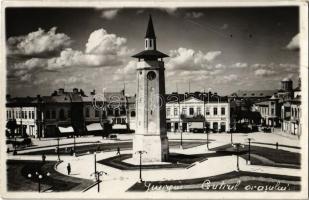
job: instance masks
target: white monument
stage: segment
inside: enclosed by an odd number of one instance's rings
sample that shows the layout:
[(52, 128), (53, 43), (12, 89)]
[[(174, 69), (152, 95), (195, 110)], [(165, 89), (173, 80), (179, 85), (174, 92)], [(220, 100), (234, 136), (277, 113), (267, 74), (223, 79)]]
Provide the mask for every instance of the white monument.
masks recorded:
[(165, 84), (164, 65), (163, 58), (169, 56), (156, 50), (156, 38), (151, 17), (150, 15), (145, 40), (145, 50), (133, 56), (133, 57), (138, 58), (137, 75), (137, 83), (136, 106), (137, 115), (136, 122), (136, 131), (133, 140), (133, 160), (139, 161), (139, 154), (136, 154), (137, 151), (147, 151), (142, 156), (142, 162), (162, 162), (167, 161), (169, 152), (168, 140), (166, 130), (166, 121), (165, 96)]

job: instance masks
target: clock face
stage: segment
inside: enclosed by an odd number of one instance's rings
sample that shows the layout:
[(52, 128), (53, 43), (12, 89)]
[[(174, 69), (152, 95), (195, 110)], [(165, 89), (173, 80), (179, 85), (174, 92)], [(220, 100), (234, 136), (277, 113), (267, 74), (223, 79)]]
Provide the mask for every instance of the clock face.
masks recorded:
[(149, 73), (148, 71), (147, 78), (148, 80), (152, 80), (156, 78), (156, 73), (154, 71), (150, 71)]

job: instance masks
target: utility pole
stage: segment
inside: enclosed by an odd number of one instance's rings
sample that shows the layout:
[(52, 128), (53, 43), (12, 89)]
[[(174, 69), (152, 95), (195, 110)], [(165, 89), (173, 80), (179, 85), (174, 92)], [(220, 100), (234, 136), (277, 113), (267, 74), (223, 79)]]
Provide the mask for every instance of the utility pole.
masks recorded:
[(180, 108), (181, 110), (180, 103), (180, 96), (178, 93), (178, 104), (179, 110), (178, 108), (179, 112), (178, 110), (179, 122), (179, 126), (178, 126), (180, 133), (180, 138), (181, 136), (180, 141), (180, 148), (183, 149), (183, 144), (182, 129), (182, 125), (180, 125), (181, 123), (181, 117)]
[(250, 165), (251, 163), (251, 142), (252, 138), (247, 138), (249, 144), (248, 149), (248, 159)]

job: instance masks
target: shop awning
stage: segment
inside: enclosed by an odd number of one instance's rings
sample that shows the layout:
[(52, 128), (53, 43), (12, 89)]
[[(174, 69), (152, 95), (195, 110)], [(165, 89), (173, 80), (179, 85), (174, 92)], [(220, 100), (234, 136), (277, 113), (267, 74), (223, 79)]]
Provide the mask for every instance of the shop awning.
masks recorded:
[(90, 124), (86, 126), (88, 132), (89, 131), (94, 131), (103, 130), (103, 129), (100, 123), (93, 123), (91, 124)]
[(115, 129), (127, 129), (127, 128), (126, 124), (114, 124), (112, 128)]
[(74, 131), (73, 127), (71, 126), (67, 127), (63, 127), (59, 126), (58, 128), (61, 134), (62, 133), (73, 133)]

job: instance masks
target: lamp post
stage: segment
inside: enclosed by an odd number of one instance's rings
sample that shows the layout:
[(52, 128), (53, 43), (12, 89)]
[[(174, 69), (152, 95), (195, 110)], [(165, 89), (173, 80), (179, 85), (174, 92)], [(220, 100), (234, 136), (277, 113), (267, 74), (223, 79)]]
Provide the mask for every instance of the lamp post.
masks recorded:
[(41, 180), (46, 177), (50, 176), (50, 173), (48, 172), (45, 174), (37, 172), (33, 173), (35, 174), (28, 173), (28, 177), (29, 179), (33, 179), (38, 181), (38, 191), (40, 194), (41, 190)]
[(230, 137), (231, 135), (230, 140), (231, 144), (233, 144), (233, 133), (234, 132), (230, 131)]
[[(207, 131), (206, 130), (206, 106), (205, 101), (206, 93), (204, 88), (203, 99), (203, 106), (204, 104), (203, 108), (204, 112), (203, 111), (204, 115), (204, 120), (203, 124), (204, 134), (206, 133), (207, 139), (207, 144), (206, 142), (207, 150), (209, 150), (209, 135)], [(209, 102), (209, 92), (210, 88), (208, 88), (208, 96), (207, 94), (208, 98), (208, 104)]]
[(21, 115), (20, 120), (21, 132), (21, 136), (23, 136), (23, 124), (22, 120), (24, 116), (23, 112), (23, 108), (21, 105), (20, 109), (20, 113)]
[(210, 94), (209, 96), (211, 88), (208, 88), (208, 103), (209, 105)]
[(143, 182), (142, 177), (142, 154), (147, 153), (146, 151), (141, 150), (134, 153), (139, 153), (140, 157), (139, 170), (139, 181), (140, 183)]
[(255, 139), (252, 138), (247, 138), (248, 144), (249, 142), (248, 151), (248, 160), (249, 162), (247, 163), (251, 164), (251, 141)]
[(76, 149), (76, 137), (74, 133), (73, 138), (73, 145), (74, 151), (73, 151), (75, 155)]
[(59, 142), (60, 144), (60, 139), (58, 135), (57, 142), (57, 151), (58, 161), (60, 161), (60, 147), (58, 146), (60, 146)]
[(97, 184), (98, 188), (97, 186), (97, 191), (99, 194), (100, 190), (100, 181), (101, 183), (100, 177), (104, 175), (108, 175), (106, 172), (102, 171), (97, 171), (93, 173), (92, 172), (91, 176), (95, 176), (95, 177)]
[(179, 126), (178, 126), (180, 133), (180, 147), (182, 150), (183, 146), (183, 137), (182, 133), (183, 135), (182, 131), (181, 118), (181, 112), (180, 108), (181, 110), (180, 103), (180, 99), (178, 94), (178, 105), (179, 109), (178, 107), (179, 113), (178, 111), (179, 119)]
[(96, 162), (96, 152), (94, 152), (94, 173), (98, 172), (97, 171)]
[(240, 148), (243, 148), (245, 146), (243, 144), (239, 143), (235, 143), (231, 145), (236, 149), (237, 163), (236, 168), (237, 166), (237, 171), (240, 171), (239, 166), (239, 156)]

